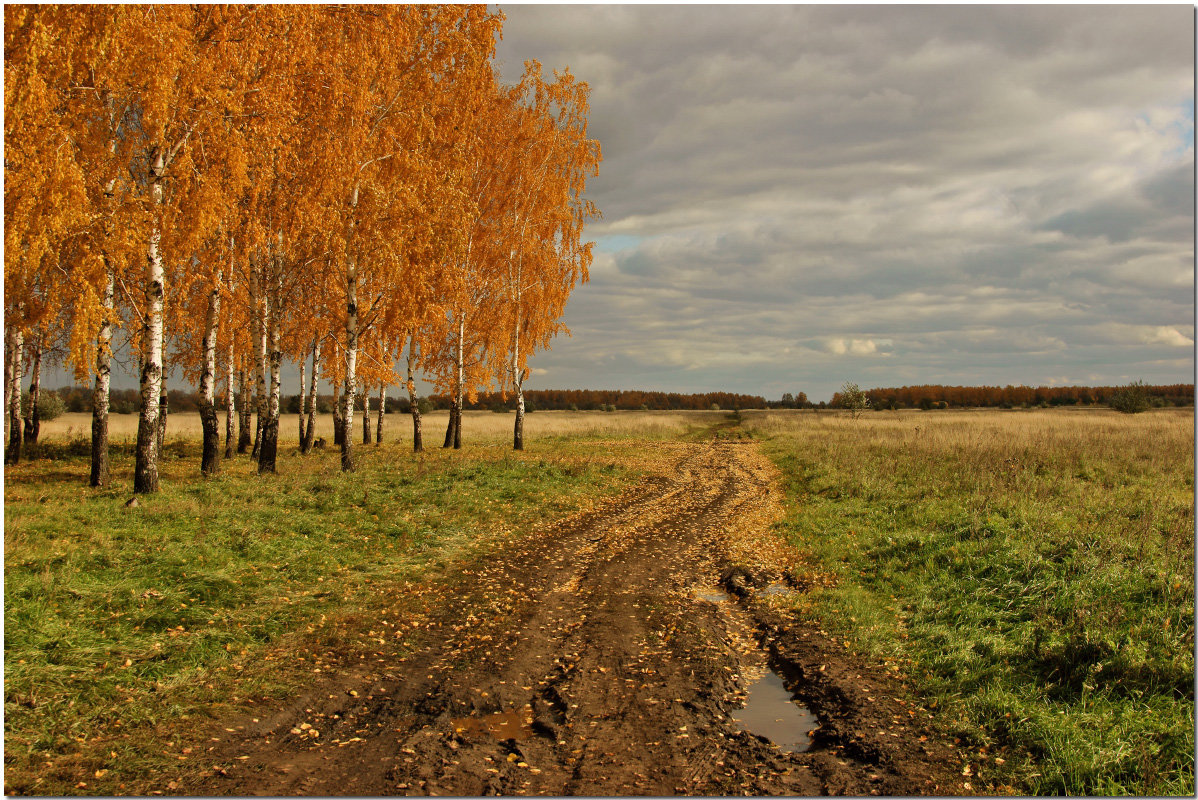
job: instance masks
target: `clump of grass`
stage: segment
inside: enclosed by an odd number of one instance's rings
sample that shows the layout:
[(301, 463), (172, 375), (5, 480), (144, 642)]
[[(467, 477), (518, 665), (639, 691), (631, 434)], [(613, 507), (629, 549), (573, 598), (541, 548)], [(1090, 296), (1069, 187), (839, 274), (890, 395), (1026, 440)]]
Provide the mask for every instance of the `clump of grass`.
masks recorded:
[(637, 475), (631, 447), (617, 443), (544, 445), (517, 455), (505, 446), (477, 446), (461, 451), (432, 450), (415, 459), (401, 443), (359, 449), (359, 471), (342, 475), (337, 453), (280, 453), (279, 475), (260, 478), (246, 457), (225, 463), (223, 475), (205, 480), (198, 475), (199, 443), (178, 438), (166, 449), (180, 457), (163, 458), (162, 491), (126, 508), (133, 467), (128, 452), (115, 451), (113, 488), (98, 491), (87, 488), (88, 457), (61, 448), (54, 458), (5, 469), (5, 780), (8, 793), (103, 794), (134, 790), (145, 777), (184, 766), (177, 743), (194, 739), (207, 720), (229, 713), (249, 696), (286, 696), (311, 679), (311, 673), (263, 665), (263, 654), (295, 637), (336, 644), (366, 638), (381, 616), (401, 615), (408, 586), (442, 564), (522, 535), (536, 525), (572, 512), (625, 485)]
[(785, 527), (795, 545), (811, 552), (835, 575), (835, 587), (816, 591), (804, 599), (808, 610), (833, 629), (851, 636), (859, 649), (905, 670), (939, 709), (979, 781), (999, 791), (1059, 794), (1194, 794), (1193, 426), (1186, 412), (1157, 412), (1131, 417), (1104, 411), (873, 414), (856, 422), (832, 415), (756, 415), (750, 422), (782, 471), (791, 505)]

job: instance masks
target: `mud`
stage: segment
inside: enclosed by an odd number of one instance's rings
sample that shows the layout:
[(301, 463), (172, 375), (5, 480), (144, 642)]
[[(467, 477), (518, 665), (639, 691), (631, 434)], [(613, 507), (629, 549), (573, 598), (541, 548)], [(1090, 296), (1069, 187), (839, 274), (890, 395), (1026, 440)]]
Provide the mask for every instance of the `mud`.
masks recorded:
[[(526, 537), (443, 577), (450, 588), (406, 647), (337, 670), (272, 716), (226, 721), (233, 736), (213, 746), (211, 774), (171, 792), (184, 794), (287, 795), (625, 795), (846, 794), (861, 795), (968, 794), (955, 752), (926, 729), (927, 712), (917, 707), (899, 678), (846, 652), (844, 646), (785, 610), (764, 589), (794, 577), (785, 548), (768, 528), (779, 512), (776, 472), (749, 441), (659, 445), (661, 468), (632, 491), (588, 514)], [(743, 729), (736, 719), (750, 684), (772, 668), (820, 723), (806, 752), (791, 752)]]

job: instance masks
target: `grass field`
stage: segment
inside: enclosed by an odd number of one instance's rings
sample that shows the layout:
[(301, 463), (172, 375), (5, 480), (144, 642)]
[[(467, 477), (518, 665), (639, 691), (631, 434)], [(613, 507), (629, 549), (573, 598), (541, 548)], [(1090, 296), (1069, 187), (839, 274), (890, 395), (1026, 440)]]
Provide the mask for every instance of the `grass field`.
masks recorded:
[[(613, 437), (669, 438), (723, 419), (724, 414), (708, 411), (639, 411), (635, 412), (561, 411), (543, 411), (525, 415), (525, 436), (528, 443), (541, 439)], [(511, 440), (515, 414), (486, 411), (465, 411), (463, 415), (463, 444)], [(91, 414), (71, 413), (41, 424), (41, 439), (56, 442), (90, 438)], [(175, 413), (168, 416), (168, 439), (198, 440), (202, 432), (199, 413)], [(384, 419), (384, 442), (403, 442), (410, 447), (412, 440), (411, 416), (404, 414), (385, 414)], [(138, 419), (136, 414), (110, 415), (110, 440), (115, 444), (132, 444), (136, 438)], [(438, 447), (443, 439), (449, 412), (437, 411), (423, 415), (422, 429), (425, 447)], [(298, 435), (298, 419), (296, 414), (282, 414), (280, 420), (280, 447), (293, 445)], [(333, 434), (331, 415), (318, 415), (316, 436), (325, 438), (331, 445)], [(355, 414), (355, 442), (361, 442), (361, 412)], [(219, 416), (222, 441), (224, 434), (224, 413)], [(371, 434), (373, 439), (376, 416), (371, 415)]]
[(538, 413), (529, 417), (527, 452), (515, 455), (509, 447), (511, 416), (482, 412), (465, 414), (465, 449), (441, 450), (445, 413), (428, 415), (425, 430), (432, 446), (421, 459), (411, 454), (409, 418), (392, 414), (390, 436), (385, 445), (359, 447), (359, 471), (344, 476), (334, 448), (301, 457), (294, 451), (294, 415), (282, 432), (278, 476), (260, 478), (246, 455), (223, 464), (223, 475), (206, 481), (199, 474), (198, 415), (172, 415), (161, 467), (163, 490), (126, 509), (131, 494), (134, 417), (113, 417), (113, 485), (100, 492), (87, 488), (89, 416), (68, 415), (44, 426), (44, 458), (5, 469), (5, 783), (9, 792), (97, 794), (146, 790), (136, 776), (169, 774), (202, 759), (202, 751), (183, 754), (185, 743), (205, 739), (213, 720), (245, 705), (291, 694), (321, 668), (306, 654), (349, 641), (367, 647), (385, 628), (390, 636), (420, 614), (409, 587), (451, 560), (470, 557), (536, 525), (586, 508), (636, 477), (639, 438), (684, 435), (719, 416), (687, 414)]
[(970, 759), (978, 786), (1009, 793), (1194, 794), (1193, 414), (1189, 409), (1124, 416), (1101, 410), (1055, 411), (871, 412), (857, 420), (832, 412), (538, 412), (527, 417), (527, 452), (510, 451), (512, 414), (466, 413), (463, 451), (441, 450), (445, 412), (426, 416), (424, 458), (410, 454), (410, 418), (389, 414), (386, 444), (361, 447), (358, 473), (341, 475), (335, 449), (300, 457), (294, 450), (295, 416), (283, 418), (278, 476), (259, 478), (245, 455), (228, 463), (217, 479), (199, 477), (198, 416), (173, 414), (162, 464), (162, 491), (130, 509), (134, 416), (113, 416), (113, 487), (99, 491), (86, 488), (89, 416), (70, 414), (43, 426), (46, 458), (5, 469), (5, 779), (8, 792), (100, 794), (149, 790), (141, 777), (200, 767), (216, 719), (287, 696), (333, 665), (321, 653), (368, 648), (419, 623), (421, 603), (436, 601), (412, 591), (453, 560), (474, 557), (546, 520), (574, 513), (635, 479), (646, 452), (642, 440), (752, 434), (779, 466), (790, 507), (784, 530), (823, 580), (797, 606), (860, 651), (906, 675)]
[(791, 505), (786, 527), (794, 545), (812, 554), (834, 586), (809, 593), (801, 603), (830, 629), (850, 638), (855, 648), (892, 664), (915, 681), (973, 757), (978, 783), (1005, 793), (1185, 795), (1194, 794), (1193, 412), (1181, 409), (1126, 416), (1103, 410), (1079, 411), (875, 412), (854, 421), (848, 415), (746, 412), (745, 427), (766, 440), (765, 446), (783, 472)]

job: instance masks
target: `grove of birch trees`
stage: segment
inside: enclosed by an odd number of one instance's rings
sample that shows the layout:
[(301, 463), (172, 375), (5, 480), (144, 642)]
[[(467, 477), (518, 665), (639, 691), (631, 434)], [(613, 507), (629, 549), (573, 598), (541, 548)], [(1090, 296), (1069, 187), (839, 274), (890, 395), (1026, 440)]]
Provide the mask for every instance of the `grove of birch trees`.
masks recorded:
[[(591, 244), (581, 240), (584, 223), (599, 213), (583, 194), (601, 159), (598, 141), (587, 138), (588, 87), (566, 71), (547, 76), (531, 61), (515, 85), (500, 83), (493, 56), (503, 17), (484, 6), (372, 6), (8, 5), (5, 12), (5, 357), (6, 461), (22, 457), (21, 381), (28, 372), (33, 405), (42, 354), (58, 353), (80, 381), (94, 382), (91, 485), (109, 483), (107, 420), (114, 347), (125, 336), (138, 362), (141, 400), (135, 463), (134, 492), (157, 491), (169, 374), (180, 374), (199, 388), (203, 436), (201, 471), (216, 475), (222, 458), (252, 449), (260, 473), (274, 473), (279, 448), (280, 368), (288, 359), (300, 366), (305, 402), (298, 435), (302, 451), (312, 448), (317, 377), (333, 384), (342, 470), (354, 470), (355, 401), (401, 385), (415, 402), (418, 376), (454, 400), (444, 444), (460, 447), (462, 403), (486, 388), (513, 394), (517, 405), (513, 445), (523, 448), (523, 389), (529, 357), (564, 329), (560, 320), (573, 287), (587, 280)], [(415, 449), (423, 448), (418, 403), (412, 402)]]

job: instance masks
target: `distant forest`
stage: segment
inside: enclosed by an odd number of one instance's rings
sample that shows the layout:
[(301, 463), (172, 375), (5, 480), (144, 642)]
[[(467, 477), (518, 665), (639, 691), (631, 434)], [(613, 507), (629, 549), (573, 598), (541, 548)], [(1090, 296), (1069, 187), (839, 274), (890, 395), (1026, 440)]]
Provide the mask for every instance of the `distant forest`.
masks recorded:
[[(525, 390), (526, 411), (547, 410), (658, 410), (761, 409), (769, 406), (763, 397), (723, 392), (688, 394), (656, 392), (609, 390)], [(472, 402), (466, 399), (463, 406), (467, 410), (507, 411), (514, 408), (514, 396), (483, 392)], [(69, 412), (91, 412), (91, 389), (86, 387), (71, 387), (57, 390)], [(110, 405), (112, 413), (137, 413), (141, 404), (138, 390), (111, 390)], [(190, 412), (198, 410), (198, 393), (172, 389), (168, 394), (168, 407), (171, 412)], [(432, 395), (420, 401), (423, 411), (449, 409), (452, 398), (441, 395)], [(386, 411), (406, 413), (410, 410), (408, 397), (387, 396)], [(299, 413), (299, 395), (282, 395), (281, 400), (281, 413)], [(320, 394), (317, 398), (317, 413), (332, 413), (333, 395)], [(372, 410), (377, 409), (377, 396), (370, 398)], [(356, 408), (362, 410), (362, 400), (359, 396)]]
[[(1006, 386), (985, 386), (975, 387), (931, 385), (897, 387), (867, 390), (871, 407), (881, 409), (921, 408), (927, 410), (938, 408), (962, 408), (995, 407), (1002, 408), (1104, 405), (1123, 387), (1113, 386), (1097, 387), (1061, 386), (1046, 387)], [(1189, 384), (1142, 386), (1151, 406), (1192, 406), (1194, 402), (1194, 384)], [(831, 406), (838, 406), (841, 398), (839, 392), (833, 396)]]
[[(866, 391), (871, 407), (878, 409), (1012, 408), (1105, 405), (1121, 387), (1089, 387), (963, 386), (923, 385), (894, 388), (877, 388)], [(780, 408), (819, 409), (840, 407), (840, 392), (836, 393), (830, 402), (811, 403), (804, 392), (784, 394), (780, 401), (768, 401), (760, 396), (721, 392), (687, 394), (647, 391), (577, 390), (530, 390), (525, 392), (526, 410), (613, 410), (722, 410)], [(1194, 384), (1143, 386), (1152, 406), (1194, 406)], [(71, 387), (56, 390), (68, 412), (91, 412), (91, 388)], [(494, 393), (480, 393), (475, 402), (465, 402), (468, 410), (506, 411), (513, 407), (513, 398)], [(111, 391), (112, 413), (138, 413), (140, 400), (137, 389)], [(193, 412), (198, 410), (198, 393), (172, 389), (167, 400), (171, 412)], [(434, 395), (420, 401), (424, 411), (448, 409), (451, 403), (449, 397)], [(408, 413), (410, 404), (406, 397), (387, 396), (387, 412)], [(282, 413), (299, 413), (299, 395), (284, 395), (281, 399)], [(318, 395), (317, 412), (330, 414), (334, 405), (332, 395)], [(373, 410), (377, 399), (371, 398)]]

